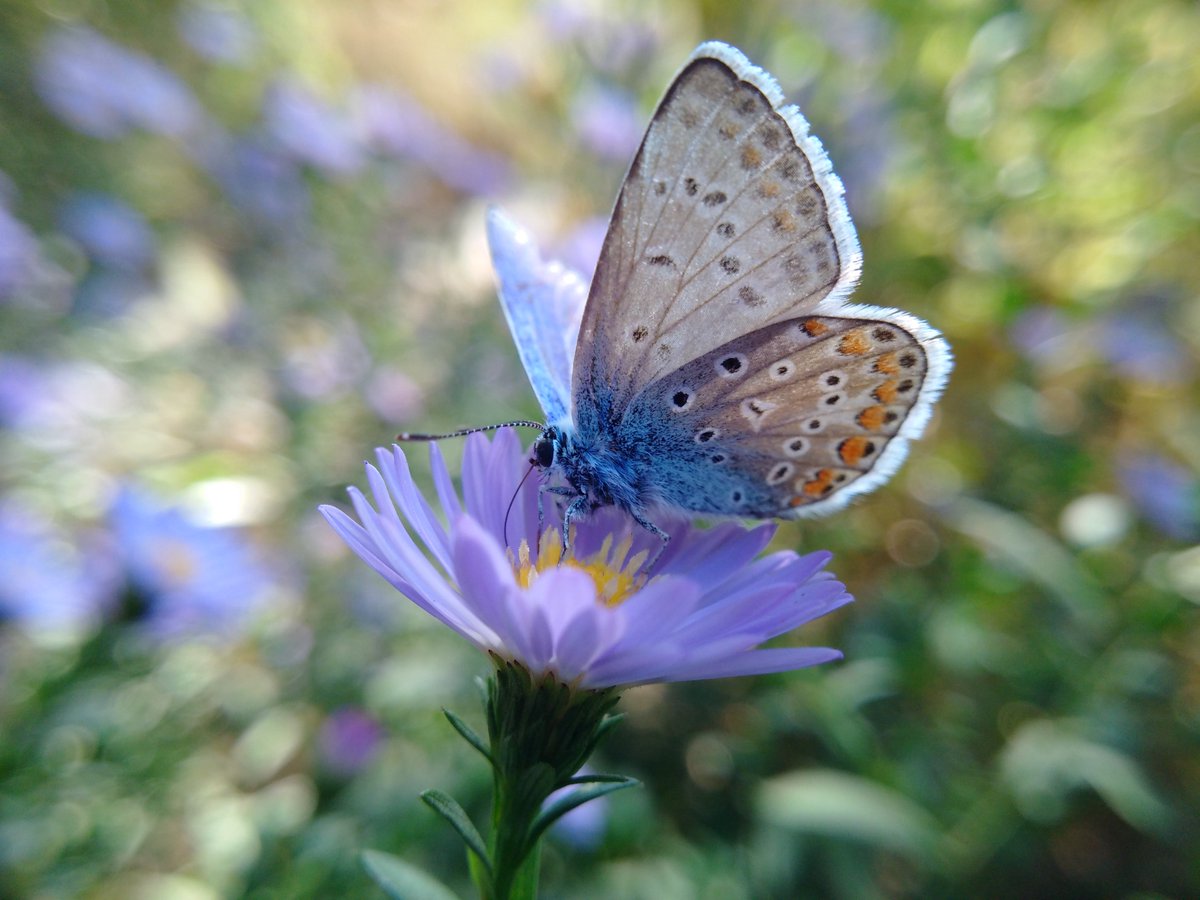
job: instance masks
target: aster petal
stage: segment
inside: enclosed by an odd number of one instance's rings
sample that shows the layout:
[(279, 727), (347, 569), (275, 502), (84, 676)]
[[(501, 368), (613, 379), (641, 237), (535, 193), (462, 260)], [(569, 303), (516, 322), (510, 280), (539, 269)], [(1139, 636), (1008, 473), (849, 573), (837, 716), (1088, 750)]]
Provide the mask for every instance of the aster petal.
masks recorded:
[(628, 640), (649, 644), (663, 636), (671, 634), (695, 612), (702, 593), (700, 586), (689, 579), (667, 577), (663, 576), (652, 581), (621, 605), (620, 612), (625, 619)]
[(670, 677), (671, 673), (689, 661), (688, 649), (678, 644), (663, 643), (657, 646), (638, 645), (625, 652), (605, 655), (597, 659), (589, 668), (583, 680), (584, 687), (599, 688), (620, 685), (632, 685), (664, 681), (681, 680)]
[(436, 442), (430, 442), (429, 447), (430, 464), (432, 476), (439, 501), (451, 526), (462, 514), (462, 508), (450, 475), (446, 467), (445, 462)]
[[(391, 451), (379, 447), (376, 452), (383, 478), (392, 502), (396, 503), (412, 528), (445, 570), (450, 571), (449, 537), (434, 512), (413, 481), (407, 460), (402, 450), (394, 445)], [(377, 501), (382, 503), (377, 492)]]
[(620, 640), (626, 629), (625, 617), (614, 615), (608, 610), (595, 606), (574, 617), (561, 631), (556, 648), (556, 662), (569, 680), (589, 671), (599, 658)]
[(519, 593), (511, 565), (496, 541), (471, 515), (465, 515), (456, 522), (452, 535), (453, 569), (457, 578), (463, 601), (477, 618), (488, 625), (501, 643), (487, 645), (499, 649), (500, 645), (510, 647), (522, 637), (520, 623), (513, 620), (515, 597)]
[[(614, 613), (598, 603), (594, 581), (587, 573), (566, 566), (541, 572), (522, 600), (538, 615), (532, 621), (545, 623), (548, 645), (544, 648), (539, 645), (536, 652), (545, 653), (545, 664), (553, 666), (569, 680), (582, 672), (598, 650), (597, 630), (602, 629), (613, 632)], [(569, 642), (564, 640), (565, 634), (570, 636)]]
[(442, 576), (417, 547), (400, 523), (391, 521), (377, 514), (358, 490), (352, 487), (347, 491), (362, 523), (372, 541), (377, 555), (395, 571), (403, 576), (415, 590), (407, 596), (427, 612), (476, 643), (480, 632), (478, 619), (466, 607)]
[(813, 619), (852, 599), (841, 583), (833, 580), (822, 580), (818, 582), (777, 581), (761, 583), (751, 582), (725, 594), (696, 614), (680, 634), (693, 642), (732, 633), (758, 634), (760, 642)]
[(676, 667), (665, 681), (685, 681), (775, 673), (813, 666), (842, 658), (843, 654), (835, 649), (819, 647), (803, 647), (799, 648), (769, 648), (752, 650), (737, 654), (723, 656), (711, 662), (693, 666), (683, 665)]
[(656, 570), (664, 573), (683, 572), (698, 583), (713, 587), (721, 585), (759, 554), (768, 544), (776, 529), (772, 523), (748, 530), (735, 523), (721, 523), (705, 532), (690, 531), (688, 540), (673, 540)]

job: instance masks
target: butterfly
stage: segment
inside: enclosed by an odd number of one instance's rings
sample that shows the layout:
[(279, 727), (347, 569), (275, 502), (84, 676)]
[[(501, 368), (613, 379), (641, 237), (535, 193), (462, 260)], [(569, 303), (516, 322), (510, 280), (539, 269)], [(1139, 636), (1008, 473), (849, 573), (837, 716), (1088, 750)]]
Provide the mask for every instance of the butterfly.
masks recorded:
[(566, 497), (562, 536), (566, 549), (572, 520), (600, 507), (614, 505), (666, 541), (667, 535), (652, 519), (659, 508), (703, 515), (792, 519), (834, 511), (888, 480), (925, 427), (953, 363), (948, 345), (936, 330), (907, 312), (847, 302), (861, 272), (861, 253), (840, 180), (797, 107), (785, 105), (777, 82), (730, 45), (709, 41), (696, 49), (661, 99), (620, 191), (589, 290), (556, 263), (542, 261), (530, 237), (498, 210), (488, 212), (489, 241), (505, 315), (547, 422), (533, 446), (531, 464), (562, 479), (546, 489)]

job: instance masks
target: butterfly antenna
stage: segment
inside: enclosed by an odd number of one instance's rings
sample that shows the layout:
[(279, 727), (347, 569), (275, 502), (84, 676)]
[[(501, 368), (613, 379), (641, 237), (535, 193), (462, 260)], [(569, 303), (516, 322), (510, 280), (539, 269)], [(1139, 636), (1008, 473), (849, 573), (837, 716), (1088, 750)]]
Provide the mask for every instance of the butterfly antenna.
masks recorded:
[(508, 427), (526, 427), (545, 431), (547, 426), (541, 423), (524, 420), (515, 420), (502, 423), (463, 429), (447, 433), (437, 434), (402, 432), (395, 437), (396, 441), (433, 441), (464, 436), (479, 432), (483, 432)]
[(507, 529), (510, 515), (521, 488), (530, 475), (537, 466), (531, 463), (529, 468), (518, 484), (507, 507), (503, 527), (503, 538), (505, 547), (510, 547), (507, 536)]

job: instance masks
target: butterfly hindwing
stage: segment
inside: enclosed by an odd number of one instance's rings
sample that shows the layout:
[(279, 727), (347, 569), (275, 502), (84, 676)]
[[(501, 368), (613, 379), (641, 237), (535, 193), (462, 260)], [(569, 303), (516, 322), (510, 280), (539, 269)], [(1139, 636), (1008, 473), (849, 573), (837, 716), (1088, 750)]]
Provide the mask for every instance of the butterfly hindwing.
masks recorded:
[(782, 94), (772, 78), (725, 44), (703, 44), (681, 71), (657, 109), (619, 196), (589, 295), (575, 361), (575, 411), (583, 426), (590, 415), (602, 423), (650, 382), (737, 336), (817, 308), (822, 301), (842, 301), (856, 283), (861, 263), (857, 239), (845, 207), (841, 182), (832, 173), (826, 154), (795, 107), (782, 107)]
[(909, 438), (919, 432), (939, 384), (927, 376), (941, 363), (942, 343), (920, 322), (899, 312), (890, 318), (864, 319), (814, 315), (784, 321), (736, 338), (649, 385), (632, 404), (623, 428), (642, 428), (659, 417), (673, 458), (657, 472), (656, 483), (668, 504), (713, 514), (792, 518), (836, 509), (888, 477), (903, 458)]

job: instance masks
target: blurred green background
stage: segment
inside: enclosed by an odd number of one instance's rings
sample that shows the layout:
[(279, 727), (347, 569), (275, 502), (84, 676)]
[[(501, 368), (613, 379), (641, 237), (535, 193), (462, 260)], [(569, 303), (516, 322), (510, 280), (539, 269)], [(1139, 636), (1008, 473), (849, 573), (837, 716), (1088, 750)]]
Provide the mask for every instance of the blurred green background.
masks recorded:
[(845, 662), (795, 674), (632, 690), (621, 703), (630, 716), (594, 763), (646, 781), (552, 836), (544, 867), (547, 898), (1179, 898), (1200, 896), (1200, 414), (1196, 405), (1200, 302), (1200, 7), (1181, 0), (1034, 2), (580, 2), (0, 0), (0, 897), (193, 900), (379, 896), (356, 859), (364, 846), (393, 852), (468, 892), (459, 840), (416, 798), (428, 786), (454, 793), (482, 822), (488, 803), (487, 770), (440, 717), (445, 704), (480, 726), (475, 683), (487, 661), (410, 606), (342, 547), (314, 509), (363, 479), (361, 461), (400, 428), (436, 429), (539, 414), (496, 304), (482, 231), (486, 204), (499, 201), (555, 254), (590, 274), (611, 202), (654, 102), (697, 42), (727, 39), (775, 74), (830, 150), (865, 248), (860, 300), (914, 311), (947, 334), (958, 364), (930, 430), (893, 483), (831, 520), (781, 527), (776, 546), (834, 550), (836, 571), (859, 600), (795, 638), (844, 648)]

